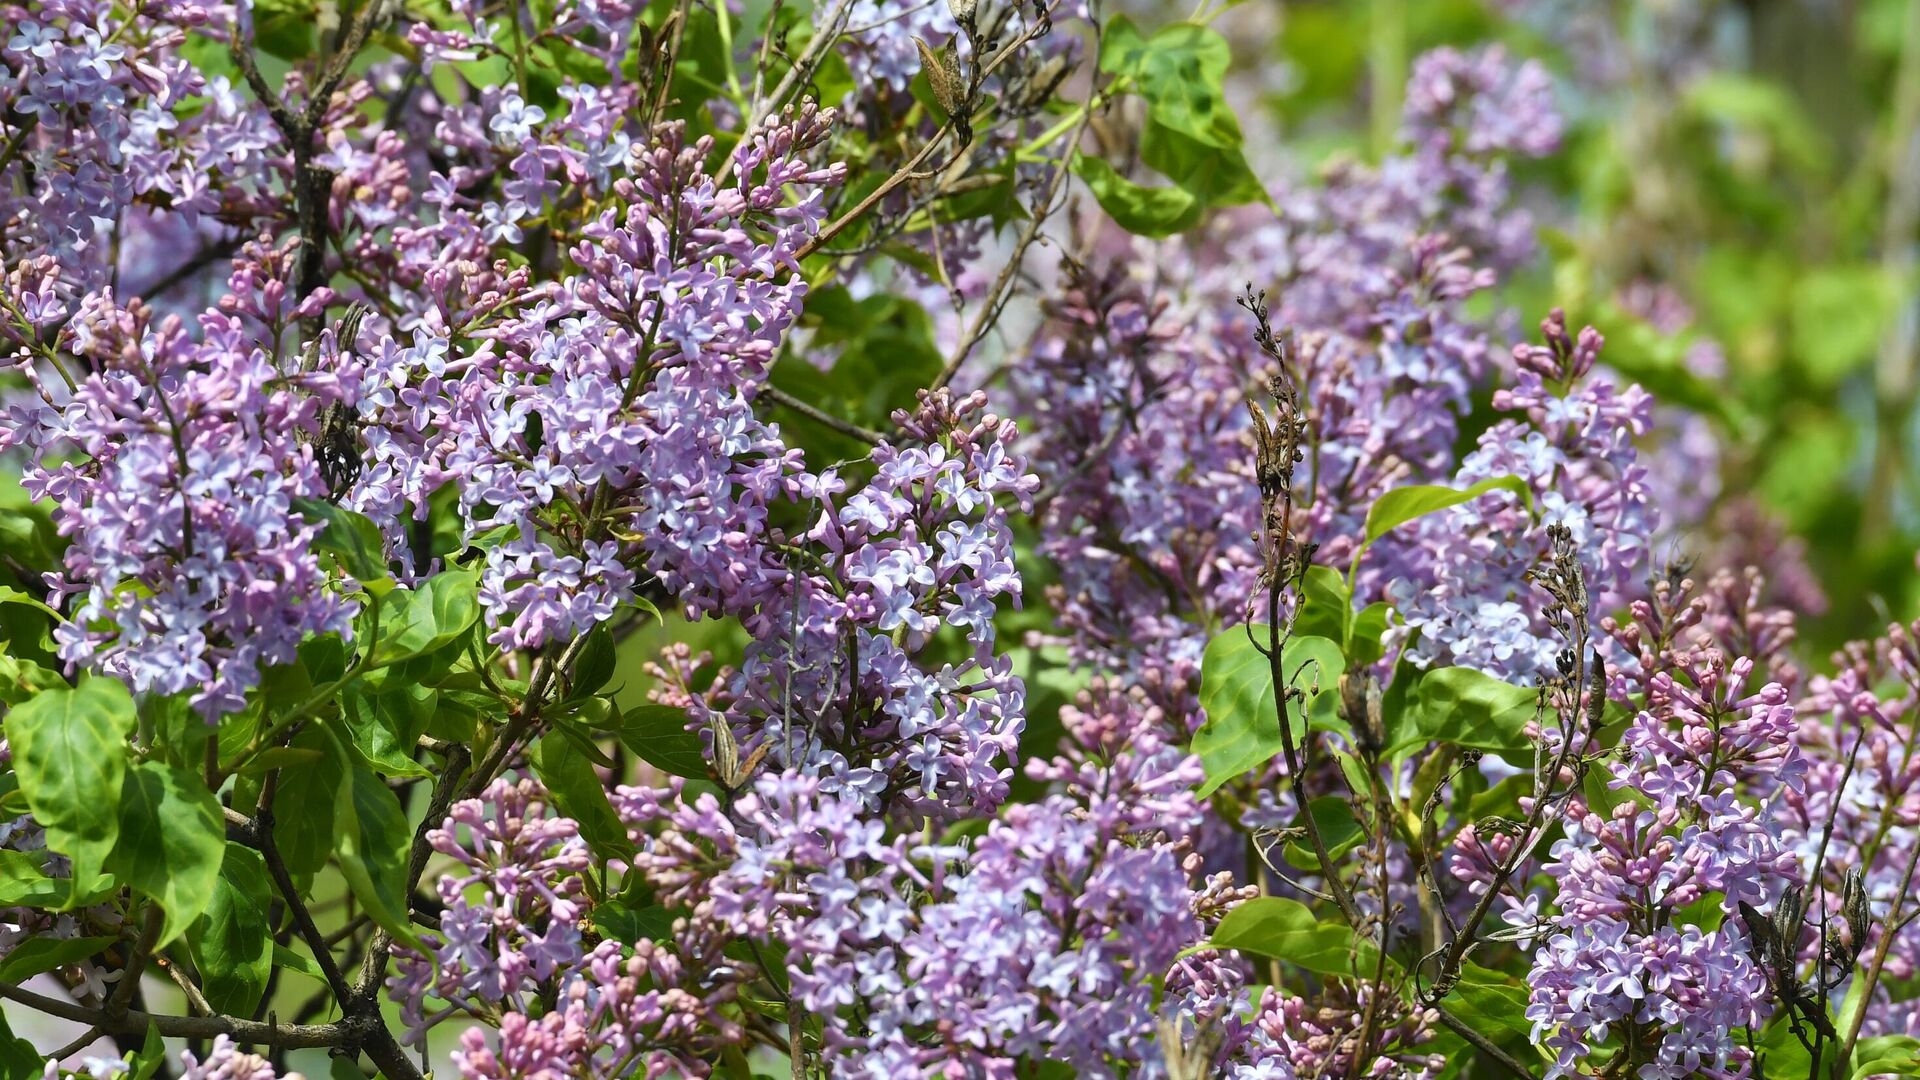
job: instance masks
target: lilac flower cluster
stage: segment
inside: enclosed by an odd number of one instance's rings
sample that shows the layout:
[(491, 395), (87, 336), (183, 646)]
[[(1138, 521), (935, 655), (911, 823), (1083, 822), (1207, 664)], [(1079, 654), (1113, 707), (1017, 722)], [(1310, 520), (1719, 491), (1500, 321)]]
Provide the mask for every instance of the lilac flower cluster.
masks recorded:
[[(292, 500), (328, 494), (314, 448), (321, 409), (353, 392), (353, 381), (289, 368), (240, 316), (212, 310), (201, 316), (197, 341), (177, 316), (160, 317), (137, 300), (122, 308), (105, 292), (91, 294), (61, 331), (62, 346), (92, 370), (64, 393), (33, 367), (25, 367), (43, 396), (0, 441), (36, 452), (23, 480), (31, 494), (51, 504), (59, 531), (70, 538), (64, 573), (48, 581), (54, 600), (72, 597), (70, 619), (54, 630), (62, 659), (119, 676), (138, 692), (191, 694), (192, 705), (210, 719), (242, 708), (263, 664), (286, 662), (307, 633), (349, 632), (353, 606), (335, 595), (309, 544), (319, 528), (294, 510)], [(248, 295), (273, 306), (281, 282), (274, 279)]]
[(191, 237), (209, 220), (243, 223), (271, 209), (271, 202), (249, 194), (233, 182), (242, 179), (262, 181), (274, 171), (269, 156), (280, 139), (262, 112), (245, 107), (226, 78), (209, 79), (178, 53), (188, 31), (205, 26), (214, 18), (210, 6), (188, 2), (143, 3), (131, 11), (101, 0), (34, 0), (0, 8), (0, 24), (10, 28), (0, 48), (0, 114), (14, 118), (0, 128), (7, 151), (0, 165), (0, 212), (9, 260), (45, 254), (61, 259), (70, 281), (86, 288), (104, 284), (115, 269), (115, 244), (123, 230), (137, 234), (153, 209), (161, 209)]
[(427, 1029), (447, 1014), (426, 1015), (423, 1003), (428, 994), (448, 1004), (447, 1011), (459, 1009), (482, 1016), (527, 1008), (526, 994), (563, 973), (579, 970), (585, 955), (582, 939), (585, 909), (581, 873), (592, 865), (575, 821), (547, 816), (541, 793), (531, 781), (500, 780), (479, 799), (464, 800), (452, 807), (444, 825), (427, 833), (432, 850), (455, 861), (465, 872), (440, 874), (436, 886), (443, 907), (438, 930), (424, 938), (435, 950), (431, 958), (409, 953), (401, 957), (389, 991), (403, 1006), (410, 1039), (424, 1041)]
[(1417, 1010), (1405, 1010), (1400, 1002), (1374, 1004), (1385, 1014), (1406, 1013), (1372, 1027), (1373, 1045), (1366, 1048), (1370, 1059), (1364, 1072), (1354, 1072), (1356, 1050), (1360, 1049), (1373, 989), (1364, 985), (1346, 993), (1348, 1000), (1311, 1001), (1307, 998), (1286, 996), (1272, 986), (1263, 988), (1251, 1016), (1231, 1022), (1227, 1042), (1233, 1064), (1224, 1075), (1232, 1080), (1297, 1080), (1319, 1076), (1352, 1076), (1423, 1080), (1438, 1074), (1446, 1063), (1441, 1056), (1421, 1052), (1418, 1046), (1431, 1040), (1432, 1019)]
[[(1794, 744), (1795, 710), (1776, 682), (1747, 693), (1753, 664), (1708, 650), (1685, 661), (1680, 678), (1665, 672), (1654, 677), (1647, 707), (1629, 725), (1608, 786), (1623, 796), (1608, 810), (1577, 794), (1570, 798), (1563, 819), (1567, 836), (1555, 843), (1543, 871), (1556, 883), (1555, 912), (1537, 926), (1544, 943), (1534, 955), (1528, 1016), (1534, 1023), (1534, 1038), (1557, 1053), (1551, 1076), (1566, 1075), (1616, 1029), (1628, 1031), (1644, 1077), (1666, 1080), (1695, 1075), (1742, 1076), (1751, 1056), (1735, 1032), (1758, 1027), (1774, 1009), (1766, 977), (1754, 957), (1740, 905), (1762, 909), (1799, 876), (1797, 861), (1769, 820), (1776, 797), (1803, 789), (1807, 765)], [(1705, 901), (1714, 903), (1725, 918), (1714, 928), (1701, 927), (1686, 910)]]
[[(894, 416), (907, 445), (882, 444), (870, 456), (871, 478), (854, 488), (833, 469), (801, 478), (815, 519), (804, 535), (761, 557), (780, 590), (744, 620), (757, 637), (728, 687), (725, 717), (746, 756), (764, 749), (770, 766), (819, 775), (824, 791), (847, 797), (870, 812), (884, 809), (903, 819), (945, 820), (994, 810), (1006, 796), (1010, 762), (1024, 723), (1025, 686), (996, 646), (995, 616), (1003, 600), (1019, 601), (1022, 583), (1014, 571), (1010, 510), (1028, 508), (1037, 481), (1011, 451), (1014, 425), (984, 409), (984, 394), (956, 397), (946, 390), (922, 395), (919, 409)], [(959, 630), (967, 647), (933, 671), (916, 661), (943, 626)]]
[[(276, 1071), (265, 1058), (240, 1050), (228, 1035), (215, 1036), (204, 1062), (191, 1051), (183, 1051), (181, 1058), (183, 1080), (276, 1080)], [(278, 1076), (278, 1080), (303, 1080), (301, 1073), (291, 1072)]]
[(1528, 507), (1511, 491), (1494, 491), (1460, 507), (1428, 517), (1403, 530), (1395, 575), (1384, 591), (1405, 619), (1415, 662), (1460, 664), (1517, 680), (1551, 671), (1558, 643), (1537, 635), (1545, 596), (1526, 580), (1545, 553), (1546, 531), (1530, 519), (1571, 529), (1598, 610), (1612, 610), (1630, 597), (1635, 575), (1646, 564), (1657, 517), (1634, 439), (1649, 428), (1651, 397), (1636, 385), (1619, 392), (1609, 378), (1590, 374), (1605, 341), (1590, 327), (1571, 337), (1558, 310), (1541, 324), (1547, 346), (1516, 345), (1513, 383), (1495, 392), (1495, 409), (1524, 412), (1527, 420), (1502, 419), (1480, 435), (1477, 448), (1462, 459), (1450, 485), (1461, 489), (1494, 477), (1518, 476), (1531, 492)]
[[(1308, 466), (1313, 491), (1294, 527), (1319, 545), (1321, 561), (1343, 567), (1361, 540), (1367, 506), (1392, 487), (1450, 480), (1459, 417), (1493, 368), (1485, 331), (1465, 319), (1461, 305), (1530, 251), (1525, 215), (1511, 207), (1502, 157), (1551, 150), (1560, 133), (1543, 74), (1533, 65), (1510, 66), (1496, 50), (1470, 57), (1443, 51), (1421, 61), (1405, 119), (1406, 150), (1374, 170), (1343, 164), (1320, 185), (1279, 192), (1277, 217), (1254, 210), (1226, 217), (1192, 249), (1171, 244), (1144, 260), (1115, 250), (1112, 265), (1154, 267), (1154, 281), (1130, 280), (1126, 270), (1075, 273), (1015, 384), (1038, 418), (1036, 458), (1056, 463), (1044, 512), (1045, 552), (1061, 569), (1060, 607), (1079, 657), (1163, 687), (1166, 703), (1199, 724), (1193, 685), (1207, 628), (1239, 621), (1260, 562), (1250, 539), (1259, 524), (1244, 423), (1233, 403), (1263, 372), (1246, 317), (1223, 302), (1250, 276), (1276, 286), (1275, 324), (1293, 332), (1296, 371), (1312, 407), (1317, 452)], [(1363, 568), (1362, 593), (1370, 598), (1426, 560), (1401, 568), (1397, 544), (1382, 543)]]
[(1085, 1075), (1105, 1076), (1148, 1050), (1156, 1021), (1155, 984), (1195, 1006), (1228, 1008), (1242, 977), (1233, 964), (1211, 954), (1180, 956), (1227, 907), (1248, 895), (1223, 875), (1196, 887), (1199, 859), (1180, 838), (1201, 820), (1191, 789), (1199, 777), (1196, 763), (1167, 742), (1143, 695), (1098, 685), (1063, 715), (1072, 746), (1062, 758), (1028, 766), (1035, 778), (1059, 782), (1061, 792), (1040, 803), (1014, 805), (975, 842), (918, 840), (889, 832), (852, 796), (793, 773), (765, 776), (729, 810), (709, 793), (689, 802), (666, 790), (620, 788), (617, 804), (644, 848), (634, 861), (665, 903), (687, 909), (693, 921), (783, 946), (793, 1004), (824, 1021), (826, 1063), (832, 1075), (945, 1076), (957, 1070), (997, 1075), (1021, 1055), (1069, 1061)]
[[(740, 145), (732, 181), (719, 184), (705, 169), (712, 142), (685, 143), (678, 124), (626, 147), (627, 172), (606, 187), (613, 205), (586, 224), (570, 256), (581, 272), (550, 286), (530, 286), (524, 271), (496, 270), (489, 291), (432, 270), (424, 282), (439, 297), (405, 346), (384, 338), (367, 359), (362, 416), (381, 431), (351, 502), (395, 530), (403, 511), (424, 514), (432, 491), (458, 477), (460, 506), (469, 539), (492, 533), (480, 597), (502, 647), (527, 648), (581, 633), (633, 598), (640, 567), (695, 611), (745, 612), (761, 603), (780, 575), (765, 557), (766, 503), (798, 491), (794, 463), (773, 430), (755, 418), (750, 404), (805, 293), (793, 254), (820, 223), (820, 189), (844, 176), (843, 166), (813, 167), (803, 156), (826, 137), (834, 115), (808, 108), (779, 117)], [(527, 144), (520, 160), (543, 156), (518, 123), (509, 125)]]
[(1804, 718), (1792, 736), (1809, 769), (1802, 789), (1786, 792), (1775, 812), (1783, 846), (1797, 857), (1808, 883), (1808, 919), (1835, 922), (1845, 918), (1844, 883), (1848, 870), (1860, 870), (1872, 925), (1844, 930), (1858, 943), (1877, 950), (1887, 933), (1886, 976), (1877, 986), (1867, 1013), (1868, 1031), (1884, 1034), (1920, 1033), (1920, 1016), (1908, 983), (1920, 968), (1920, 929), (1909, 919), (1912, 897), (1904, 882), (1920, 822), (1920, 756), (1915, 756), (1915, 721), (1920, 705), (1920, 627), (1894, 624), (1877, 640), (1852, 644), (1836, 656), (1837, 672), (1812, 678), (1796, 710)]
[(437, 886), (444, 906), (438, 931), (422, 935), (433, 955), (403, 952), (387, 988), (407, 1021), (409, 1039), (424, 1047), (429, 1029), (457, 1013), (479, 1019), (499, 1031), (497, 1041), (487, 1039), (486, 1027), (470, 1027), (463, 1035), (453, 1063), (462, 1076), (472, 1078), (548, 1075), (610, 1078), (688, 1070), (700, 1075), (703, 1050), (739, 1042), (740, 1030), (723, 1012), (736, 988), (717, 956), (683, 936), (675, 945), (640, 939), (628, 953), (617, 940), (598, 937), (584, 875), (593, 867), (574, 821), (550, 813), (544, 792), (530, 780), (499, 780), (480, 798), (456, 803), (442, 826), (429, 832), (430, 844), (461, 871), (443, 876)]

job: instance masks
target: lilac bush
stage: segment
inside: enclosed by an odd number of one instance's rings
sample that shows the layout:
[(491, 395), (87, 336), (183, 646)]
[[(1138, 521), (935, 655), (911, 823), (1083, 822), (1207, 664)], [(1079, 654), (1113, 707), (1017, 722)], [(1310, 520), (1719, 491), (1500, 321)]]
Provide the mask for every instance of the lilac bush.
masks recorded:
[(0, 1075), (7, 1077), (884, 1077), (1856, 1077), (1920, 1073), (1920, 931), (1915, 930), (1920, 622), (1818, 660), (1800, 638), (1828, 609), (1802, 534), (1742, 489), (1742, 416), (1698, 385), (1756, 345), (1711, 339), (1681, 289), (1645, 266), (1603, 299), (1568, 240), (1565, 170), (1595, 78), (1517, 44), (1435, 42), (1408, 61), (1384, 21), (1368, 61), (1371, 152), (1321, 155), (1281, 108), (1244, 109), (1253, 13), (1025, 0), (348, 5), (0, 0)]

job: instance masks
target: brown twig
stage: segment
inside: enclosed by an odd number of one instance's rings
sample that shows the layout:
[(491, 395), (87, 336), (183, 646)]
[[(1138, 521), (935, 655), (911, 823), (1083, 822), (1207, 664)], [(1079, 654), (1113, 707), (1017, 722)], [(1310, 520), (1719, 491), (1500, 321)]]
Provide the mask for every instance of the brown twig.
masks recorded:
[(762, 387), (758, 393), (775, 404), (792, 410), (843, 435), (874, 446), (882, 445), (885, 441), (885, 436), (829, 414), (815, 406), (769, 384)]
[(0, 985), (0, 996), (56, 1018), (92, 1025), (103, 1035), (137, 1035), (145, 1033), (151, 1025), (161, 1036), (173, 1038), (211, 1039), (224, 1034), (242, 1043), (288, 1048), (333, 1047), (352, 1045), (365, 1034), (367, 1019), (351, 1017), (326, 1025), (276, 1025), (225, 1015), (195, 1017), (155, 1014), (129, 1009), (116, 1018), (109, 1016), (107, 1010), (45, 996), (17, 986)]

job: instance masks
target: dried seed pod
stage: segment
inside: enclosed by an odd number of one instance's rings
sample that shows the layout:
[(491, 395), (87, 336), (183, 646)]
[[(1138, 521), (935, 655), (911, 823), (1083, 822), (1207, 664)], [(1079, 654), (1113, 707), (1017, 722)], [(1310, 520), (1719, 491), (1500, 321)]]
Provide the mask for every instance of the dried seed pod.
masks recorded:
[(1842, 897), (1843, 911), (1851, 933), (1853, 947), (1856, 953), (1864, 946), (1871, 926), (1871, 913), (1861, 868), (1856, 865), (1848, 869), (1843, 882)]
[(1591, 652), (1588, 697), (1586, 705), (1589, 731), (1596, 731), (1601, 727), (1607, 698), (1607, 668), (1603, 657), (1597, 648)]
[(962, 78), (956, 67), (948, 57), (936, 51), (917, 35), (914, 39), (934, 97), (942, 109), (957, 120), (963, 115), (965, 108), (965, 90)]
[(738, 744), (729, 726), (721, 715), (716, 714), (710, 722), (709, 729), (712, 736), (712, 762), (716, 778), (721, 786), (731, 791), (738, 788), (744, 777), (740, 764)]
[(1369, 672), (1347, 672), (1340, 675), (1341, 715), (1353, 732), (1357, 747), (1364, 753), (1371, 755), (1378, 754), (1384, 747), (1383, 712), (1381, 691), (1377, 679)]

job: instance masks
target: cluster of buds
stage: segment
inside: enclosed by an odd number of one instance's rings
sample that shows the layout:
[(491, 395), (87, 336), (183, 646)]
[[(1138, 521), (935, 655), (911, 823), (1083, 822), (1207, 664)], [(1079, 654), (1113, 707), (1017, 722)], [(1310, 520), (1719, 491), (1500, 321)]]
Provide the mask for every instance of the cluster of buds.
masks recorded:
[(1563, 309), (1554, 308), (1540, 325), (1547, 345), (1519, 344), (1513, 348), (1513, 358), (1521, 369), (1533, 372), (1545, 380), (1569, 387), (1583, 378), (1591, 371), (1605, 343), (1604, 336), (1590, 326), (1582, 329), (1576, 337), (1569, 335)]

